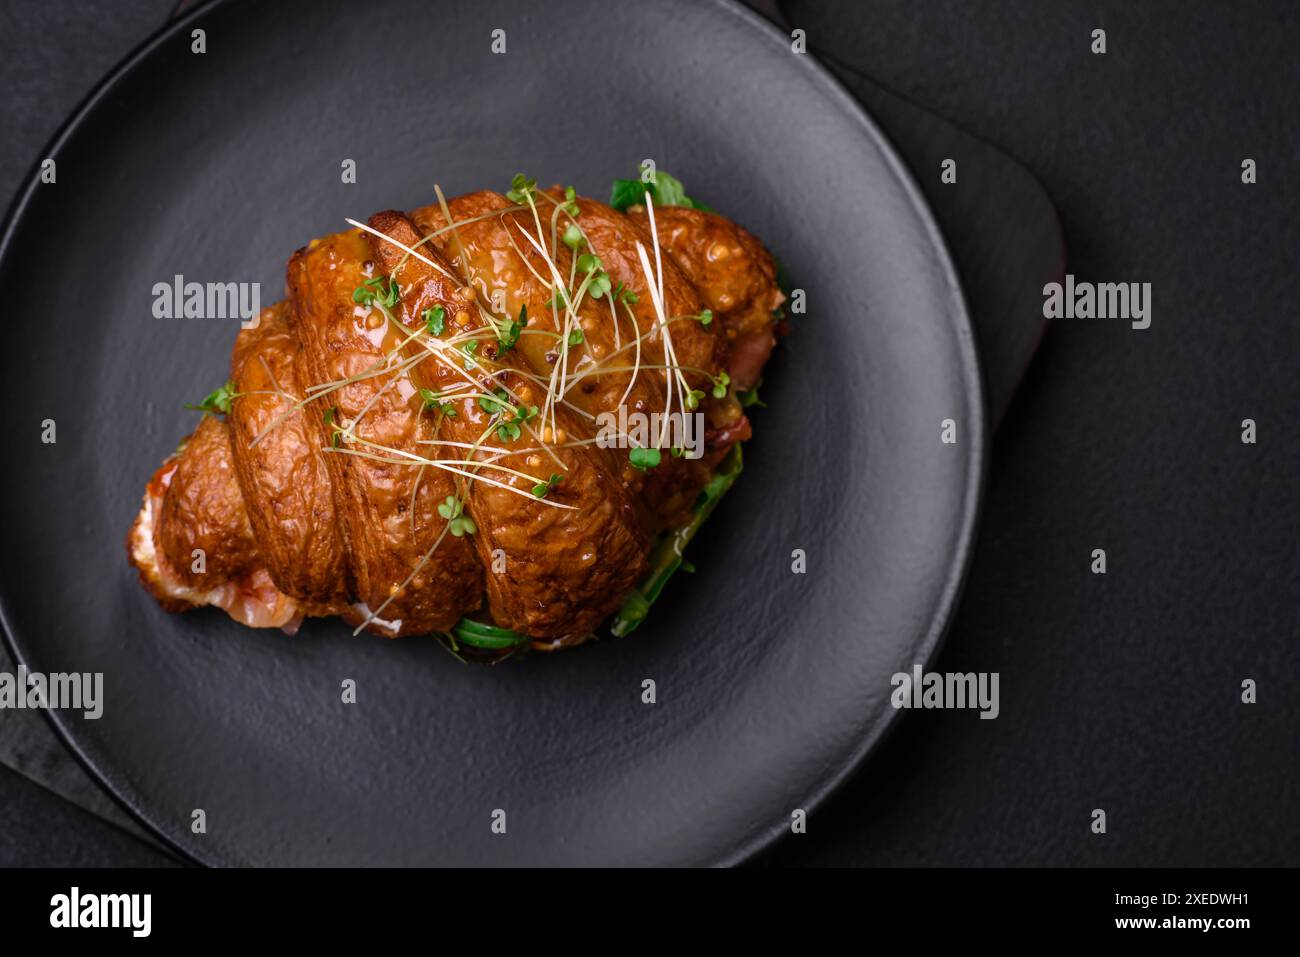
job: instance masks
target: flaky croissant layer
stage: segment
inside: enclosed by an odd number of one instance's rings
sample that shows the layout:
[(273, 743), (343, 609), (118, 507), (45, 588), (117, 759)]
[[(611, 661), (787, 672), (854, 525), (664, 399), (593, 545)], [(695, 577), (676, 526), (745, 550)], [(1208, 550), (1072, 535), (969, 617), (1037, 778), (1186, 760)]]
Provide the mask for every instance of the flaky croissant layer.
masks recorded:
[[(626, 214), (556, 187), (519, 204), (488, 190), (410, 212), (377, 213), (365, 227), (316, 239), (289, 260), (286, 300), (270, 308), (235, 341), (227, 415), (205, 415), (195, 431), (152, 477), (128, 539), (128, 553), (146, 587), (169, 612), (212, 604), (247, 626), (295, 630), (306, 616), (340, 616), (356, 628), (391, 637), (448, 632), (467, 614), (553, 645), (592, 633), (646, 573), (646, 554), (656, 535), (683, 522), (718, 462), (750, 429), (734, 392), (754, 386), (771, 350), (782, 297), (771, 258), (755, 238), (723, 217), (697, 209), (632, 207)], [(661, 412), (698, 410), (706, 424), (702, 457), (662, 454), (654, 465), (595, 440), (603, 413)]]

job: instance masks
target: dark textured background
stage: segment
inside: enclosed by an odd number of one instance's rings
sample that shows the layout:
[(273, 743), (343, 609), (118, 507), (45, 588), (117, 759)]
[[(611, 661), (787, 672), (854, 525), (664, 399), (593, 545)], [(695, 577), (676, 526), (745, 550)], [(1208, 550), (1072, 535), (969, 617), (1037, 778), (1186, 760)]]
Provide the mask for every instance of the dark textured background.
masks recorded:
[[(790, 839), (761, 859), (776, 864), (1300, 864), (1300, 774), (1296, 477), (1300, 456), (1288, 416), (1299, 407), (1296, 254), (1300, 141), (1294, 100), (1300, 85), (1300, 11), (1287, 1), (1216, 4), (936, 0), (787, 0), (785, 10), (815, 46), (1008, 151), (1041, 179), (1061, 211), (1072, 270), (1080, 279), (1153, 283), (1153, 328), (1138, 333), (1119, 320), (1056, 322), (996, 438), (985, 515), (965, 598), (937, 669), (1000, 671), (1002, 711), (996, 722), (958, 711), (911, 714), (862, 772), (811, 821), (809, 835)], [(50, 135), (95, 81), (166, 16), (171, 1), (33, 2), (0, 7), (0, 195), (11, 196)], [(164, 861), (154, 848), (0, 768), (0, 863), (90, 864)], [(1239, 703), (1243, 677), (1259, 681), (1259, 705)], [(1089, 574), (1090, 551), (1106, 548), (1110, 574)], [(1089, 834), (1089, 813), (1107, 809), (1109, 834)], [(1091, 29), (1108, 30), (1108, 54), (1089, 53)], [(1240, 161), (1258, 161), (1259, 184), (1240, 184)], [(1240, 443), (1240, 421), (1259, 422), (1258, 445)]]

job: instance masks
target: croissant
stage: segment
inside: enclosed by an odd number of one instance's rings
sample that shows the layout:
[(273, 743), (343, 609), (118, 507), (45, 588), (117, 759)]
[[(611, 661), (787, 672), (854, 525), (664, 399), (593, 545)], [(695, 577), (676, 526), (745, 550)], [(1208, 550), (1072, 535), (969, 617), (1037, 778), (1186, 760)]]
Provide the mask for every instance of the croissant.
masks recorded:
[[(355, 629), (390, 637), (437, 634), (459, 649), (494, 656), (526, 646), (549, 650), (579, 644), (616, 613), (615, 634), (632, 630), (681, 558), (679, 551), (738, 469), (739, 443), (752, 434), (745, 409), (784, 322), (774, 260), (757, 239), (733, 222), (700, 207), (655, 204), (653, 190), (623, 211), (557, 186), (544, 190), (517, 176), (512, 193), (476, 192), (406, 212), (386, 211), (299, 249), (287, 264), (287, 296), (236, 337), (229, 382), (206, 400), (198, 427), (151, 477), (126, 544), (143, 585), (168, 612), (215, 605), (241, 624), (295, 631), (306, 617), (339, 616)], [(691, 420), (701, 427), (691, 450), (685, 448)]]

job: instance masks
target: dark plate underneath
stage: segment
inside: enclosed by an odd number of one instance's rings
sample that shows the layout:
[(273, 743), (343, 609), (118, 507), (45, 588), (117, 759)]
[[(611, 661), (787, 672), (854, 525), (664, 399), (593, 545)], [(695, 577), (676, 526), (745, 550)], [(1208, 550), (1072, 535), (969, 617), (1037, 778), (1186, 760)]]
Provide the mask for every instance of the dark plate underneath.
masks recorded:
[[(58, 730), (123, 803), (194, 859), (215, 864), (692, 864), (735, 862), (787, 829), (791, 809), (815, 805), (868, 751), (892, 720), (889, 677), (934, 653), (958, 593), (979, 502), (985, 423), (970, 329), (949, 260), (913, 185), (869, 120), (819, 67), (751, 13), (719, 3), (537, 5), (523, 2), (365, 5), (317, 2), (219, 4), (175, 25), (119, 69), (54, 144), (58, 183), (34, 186), (18, 204), (0, 247), (0, 281), (11, 293), (1, 418), (13, 450), (4, 477), (3, 617), (15, 655), (35, 670), (104, 672), (107, 702), (100, 721), (54, 712)], [(279, 291), (285, 258), (308, 237), (341, 228), (343, 217), (428, 201), (436, 181), (450, 194), (506, 182), (518, 169), (598, 195), (647, 156), (678, 175), (693, 193), (763, 236), (807, 293), (808, 309), (770, 367), (744, 475), (690, 553), (699, 573), (676, 580), (634, 637), (491, 669), (463, 667), (429, 641), (353, 640), (339, 623), (310, 622), (296, 638), (242, 629), (214, 611), (168, 617), (137, 587), (121, 546), (146, 478), (195, 420), (180, 407), (225, 379), (234, 323), (152, 319), (152, 285), (180, 273), (198, 280), (255, 280)], [(208, 53), (190, 53), (190, 29), (206, 29)], [(508, 54), (491, 55), (490, 32), (506, 29)], [(807, 550), (808, 574), (790, 573), (793, 548)], [(958, 444), (939, 442), (941, 420), (956, 420)], [(58, 421), (57, 445), (38, 441), (45, 418)], [(342, 159), (357, 160), (358, 183), (340, 183)], [(358, 704), (340, 703), (340, 682), (357, 681)], [(507, 810), (508, 834), (491, 834), (493, 810)], [(643, 679), (656, 680), (658, 704), (641, 704)], [(192, 809), (205, 809), (207, 834), (190, 833)]]

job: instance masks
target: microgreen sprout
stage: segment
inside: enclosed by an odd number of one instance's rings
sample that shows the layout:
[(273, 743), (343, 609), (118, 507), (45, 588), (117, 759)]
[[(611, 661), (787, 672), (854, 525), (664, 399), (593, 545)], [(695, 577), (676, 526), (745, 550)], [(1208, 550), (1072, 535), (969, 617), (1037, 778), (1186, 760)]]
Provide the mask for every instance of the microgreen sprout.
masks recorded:
[(587, 284), (587, 294), (594, 299), (598, 299), (611, 292), (612, 284), (608, 275), (603, 269), (603, 265), (599, 257), (593, 253), (584, 253), (578, 257), (576, 264), (578, 270), (591, 274)]
[(718, 374), (714, 381), (712, 392), (714, 398), (722, 399), (726, 396), (731, 379), (725, 371)]
[(562, 236), (562, 242), (571, 249), (575, 251), (586, 242), (581, 229), (574, 223), (570, 223), (566, 228)]
[(629, 462), (636, 469), (643, 472), (660, 464), (661, 460), (661, 453), (659, 449), (634, 447), (629, 452)]
[(532, 487), (532, 494), (538, 498), (544, 498), (555, 487), (563, 481), (563, 476), (553, 472), (545, 483), (540, 482)]
[[(481, 396), (478, 400), (479, 407), (489, 414), (497, 416), (500, 420), (495, 428), (498, 438), (504, 442), (515, 442), (521, 435), (521, 426), (537, 417), (539, 411), (536, 406), (522, 406), (517, 409), (509, 404), (509, 393), (504, 389), (496, 389), (492, 395)], [(508, 419), (507, 414), (512, 416)]]
[(521, 432), (520, 426), (537, 417), (539, 409), (535, 406), (520, 407), (517, 414), (513, 419), (501, 421), (496, 427), (496, 432), (499, 439), (504, 442), (513, 442), (519, 439)]
[(400, 300), (400, 293), (396, 281), (386, 276), (377, 276), (366, 280), (354, 290), (352, 298), (355, 303), (370, 306), (376, 303), (387, 309), (393, 309)]
[(459, 538), (466, 534), (473, 534), (477, 533), (477, 527), (471, 517), (464, 513), (462, 500), (453, 495), (449, 495), (437, 508), (438, 512), (448, 523), (448, 529), (452, 535)]
[(446, 312), (443, 306), (438, 305), (423, 311), (421, 317), (424, 321), (426, 330), (430, 335), (441, 336), (445, 329)]
[(492, 395), (484, 395), (477, 400), (480, 407), (485, 412), (492, 415), (506, 411), (511, 408), (509, 401), (509, 393), (504, 389), (496, 389)]
[(466, 371), (470, 371), (478, 366), (474, 358), (477, 352), (479, 345), (479, 340), (475, 339), (467, 342), (461, 346), (461, 350), (466, 357), (463, 362), (463, 366)]
[(197, 404), (185, 404), (185, 408), (214, 414), (218, 413), (224, 415), (229, 414), (232, 401), (238, 397), (233, 380), (230, 380), (212, 392)]
[(593, 275), (588, 285), (587, 294), (593, 299), (598, 299), (611, 292), (611, 280), (607, 273), (603, 271), (597, 271)]
[(323, 415), (324, 423), (330, 432), (331, 438), (331, 446), (336, 449), (340, 447), (342, 430), (337, 423), (338, 417), (338, 410), (336, 405), (325, 410)]
[(690, 318), (692, 318), (700, 323), (703, 327), (708, 328), (712, 323), (713, 319), (713, 315), (712, 311), (708, 309), (704, 309), (701, 313)]
[(502, 333), (498, 337), (499, 355), (507, 352), (515, 346), (521, 333), (528, 323), (527, 310), (526, 304), (521, 306), (518, 318), (507, 322)]
[(511, 189), (506, 192), (507, 198), (516, 203), (527, 203), (536, 189), (536, 180), (528, 178), (522, 173), (517, 173), (511, 180)]
[(437, 411), (448, 417), (456, 418), (456, 411), (453, 403), (444, 401), (441, 393), (425, 388), (419, 388), (419, 394), (426, 410)]

